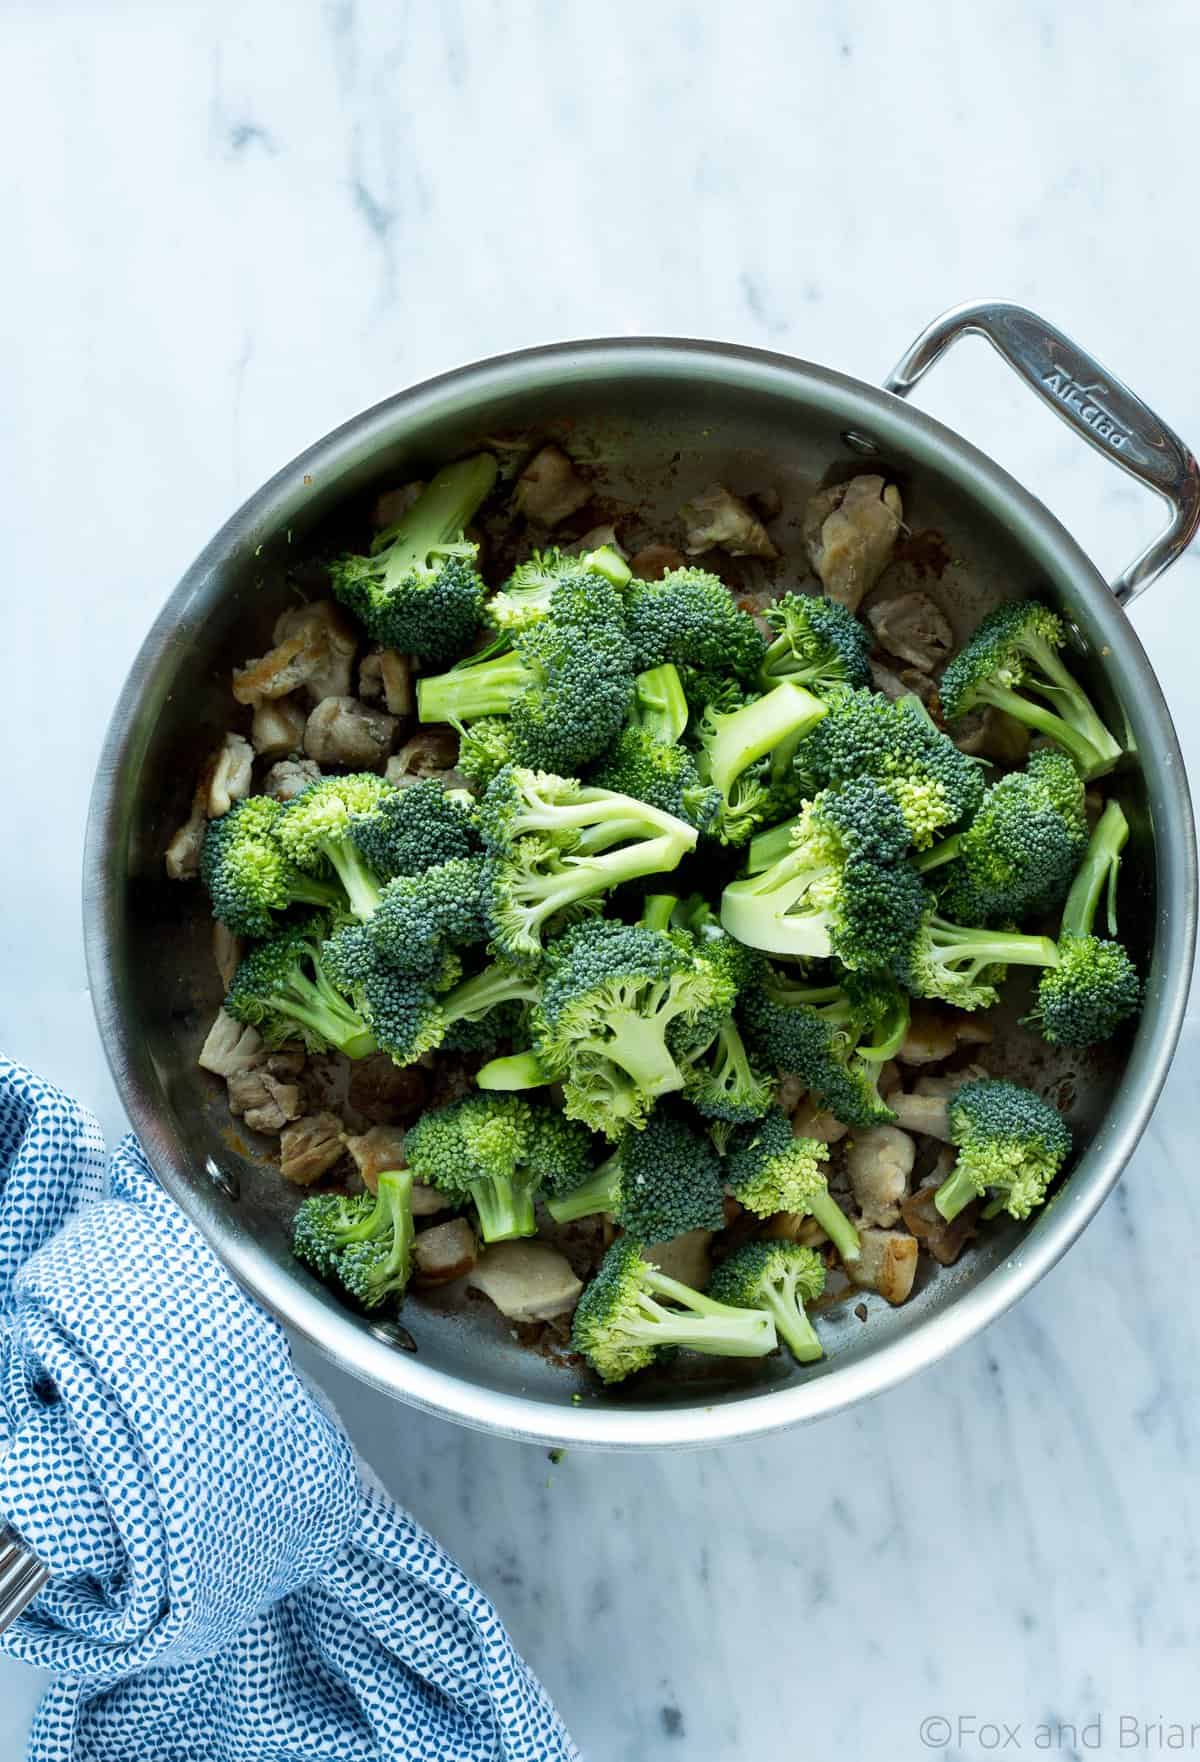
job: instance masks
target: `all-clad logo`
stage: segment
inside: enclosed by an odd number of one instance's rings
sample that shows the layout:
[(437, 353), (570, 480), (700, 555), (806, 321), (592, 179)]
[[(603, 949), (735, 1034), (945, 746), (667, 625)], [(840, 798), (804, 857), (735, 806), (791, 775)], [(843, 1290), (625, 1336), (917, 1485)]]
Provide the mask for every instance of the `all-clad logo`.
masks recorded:
[(1042, 384), (1059, 400), (1073, 409), (1078, 415), (1095, 433), (1115, 450), (1121, 449), (1130, 438), (1130, 432), (1099, 401), (1096, 394), (1102, 389), (1100, 385), (1084, 385), (1074, 380), (1069, 373), (1058, 367), (1054, 367), (1043, 378)]

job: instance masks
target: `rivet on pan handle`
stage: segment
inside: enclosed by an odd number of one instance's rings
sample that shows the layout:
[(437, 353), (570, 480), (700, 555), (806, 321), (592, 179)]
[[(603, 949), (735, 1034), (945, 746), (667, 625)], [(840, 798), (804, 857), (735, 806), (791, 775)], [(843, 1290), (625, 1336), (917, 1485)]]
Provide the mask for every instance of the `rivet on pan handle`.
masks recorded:
[(1000, 300), (959, 305), (940, 316), (920, 335), (884, 382), (885, 389), (905, 398), (951, 344), (964, 335), (982, 335), (1039, 396), (1095, 448), (1162, 497), (1173, 511), (1169, 526), (1110, 584), (1118, 601), (1127, 605), (1180, 556), (1200, 527), (1200, 466), (1181, 440), (1136, 394), (1054, 326), (1025, 308)]
[(50, 1577), (48, 1571), (6, 1525), (0, 1524), (0, 1633), (9, 1626), (24, 1610)]

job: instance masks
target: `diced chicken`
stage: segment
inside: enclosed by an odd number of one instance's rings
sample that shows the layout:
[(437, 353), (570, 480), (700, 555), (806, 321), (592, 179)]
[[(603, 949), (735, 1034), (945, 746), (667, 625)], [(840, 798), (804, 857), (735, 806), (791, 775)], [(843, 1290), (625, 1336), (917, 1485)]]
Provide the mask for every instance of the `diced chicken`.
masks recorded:
[(639, 550), (630, 560), (631, 573), (641, 580), (659, 580), (667, 573), (685, 567), (686, 558), (674, 547), (656, 543)]
[(244, 950), (243, 941), (217, 920), (213, 920), (212, 945), (214, 960), (224, 991), (228, 991)]
[(810, 500), (803, 516), (803, 533), (810, 561), (828, 596), (856, 611), (864, 596), (873, 588), (892, 557), (901, 525), (903, 509), (898, 489), (880, 476), (867, 474), (816, 493)]
[(892, 1093), (900, 1088), (902, 1081), (902, 1075), (898, 1064), (893, 1060), (887, 1060), (881, 1065), (877, 1082), (878, 1093), (885, 1099), (890, 1097)]
[(937, 684), (926, 675), (913, 668), (906, 667), (897, 673), (873, 655), (867, 658), (874, 688), (893, 701), (915, 694), (930, 709), (937, 698)]
[(428, 1080), (426, 1072), (418, 1066), (398, 1067), (383, 1053), (350, 1063), (347, 1091), (348, 1105), (354, 1112), (375, 1124), (391, 1125), (412, 1120), (423, 1108), (427, 1100)]
[(250, 791), (254, 753), (251, 744), (240, 734), (231, 732), (226, 735), (215, 761), (210, 778), (206, 803), (206, 812), (210, 820), (223, 817), (234, 803), (245, 798)]
[(239, 703), (254, 706), (266, 699), (282, 698), (303, 687), (320, 662), (311, 651), (308, 640), (304, 634), (297, 634), (268, 652), (265, 656), (251, 659), (233, 673), (233, 696)]
[(398, 723), (396, 717), (366, 705), (349, 696), (331, 696), (319, 703), (308, 718), (303, 737), (304, 752), (320, 764), (342, 765), (356, 770), (375, 769), (382, 765), (390, 752)]
[(381, 493), (374, 504), (371, 515), (371, 525), (377, 529), (382, 529), (396, 524), (421, 495), (426, 487), (425, 482), (415, 480), (394, 489)]
[(987, 1072), (979, 1065), (972, 1064), (952, 1072), (920, 1076), (913, 1085), (913, 1093), (918, 1096), (948, 1099), (967, 1083), (986, 1076)]
[(336, 1164), (343, 1155), (342, 1124), (337, 1115), (326, 1110), (301, 1117), (284, 1128), (281, 1137), (281, 1173), (286, 1180), (301, 1187), (310, 1186)]
[(303, 1092), (299, 1084), (283, 1082), (264, 1067), (234, 1074), (226, 1080), (230, 1110), (236, 1116), (243, 1117), (248, 1128), (261, 1133), (271, 1134), (280, 1132), (286, 1124), (300, 1118), (305, 1110)]
[(938, 1187), (951, 1171), (954, 1163), (954, 1152), (944, 1148), (926, 1185), (906, 1200), (902, 1208), (905, 1224), (941, 1265), (951, 1265), (958, 1259), (967, 1243), (977, 1235), (976, 1218), (979, 1208), (978, 1203), (971, 1205), (948, 1224), (936, 1208), (935, 1195)]
[(514, 498), (517, 511), (530, 520), (547, 527), (552, 527), (576, 513), (591, 497), (591, 486), (579, 477), (570, 458), (557, 445), (549, 445), (542, 448), (524, 469), (517, 481)]
[(175, 832), (165, 852), (165, 865), (168, 878), (175, 880), (191, 880), (198, 877), (207, 821), (204, 795), (200, 794), (194, 801), (188, 818)]
[(262, 759), (275, 759), (298, 751), (302, 741), (308, 711), (297, 696), (276, 699), (266, 699), (254, 707), (251, 730), (251, 743), (256, 754)]
[(226, 1079), (266, 1061), (262, 1038), (254, 1028), (240, 1024), (223, 1009), (217, 1013), (197, 1060), (200, 1067)]
[(583, 1288), (564, 1255), (547, 1244), (536, 1240), (522, 1239), (498, 1243), (487, 1249), (469, 1276), (470, 1288), (481, 1291), (508, 1318), (521, 1322), (550, 1320), (573, 1309)]
[(591, 528), (579, 539), (564, 547), (567, 554), (580, 555), (606, 547), (610, 548), (623, 558), (627, 555), (618, 539), (615, 528), (612, 524), (602, 524)]
[(948, 658), (954, 647), (954, 633), (944, 613), (928, 595), (918, 592), (910, 592), (876, 602), (866, 611), (866, 618), (879, 644), (888, 654), (899, 657), (924, 673), (929, 673)]
[(712, 1239), (711, 1231), (697, 1229), (647, 1248), (644, 1257), (667, 1276), (694, 1289), (703, 1290), (707, 1285), (711, 1272), (710, 1246)]
[(713, 484), (679, 509), (686, 526), (685, 548), (689, 556), (697, 556), (712, 548), (720, 548), (733, 557), (752, 556), (768, 560), (777, 558), (779, 553), (761, 522), (747, 502), (720, 484)]
[(345, 695), (350, 692), (353, 666), (358, 643), (355, 627), (334, 600), (321, 600), (289, 608), (277, 619), (273, 632), (273, 641), (278, 645), (296, 636), (306, 637), (315, 661), (305, 681), (305, 686), (312, 702), (316, 703), (327, 697)]
[(307, 1061), (305, 1052), (299, 1050), (291, 1051), (279, 1050), (269, 1054), (267, 1060), (267, 1068), (273, 1076), (286, 1081), (293, 1081), (301, 1077), (305, 1070)]
[(831, 1144), (840, 1141), (849, 1129), (831, 1113), (818, 1107), (811, 1096), (806, 1096), (791, 1115), (794, 1135), (813, 1138)]
[(391, 1125), (380, 1124), (371, 1127), (365, 1133), (345, 1136), (344, 1141), (369, 1191), (376, 1191), (378, 1175), (382, 1172), (407, 1168), (404, 1130)]
[(792, 1115), (804, 1099), (807, 1092), (803, 1079), (792, 1073), (779, 1076), (775, 1098), (776, 1104), (783, 1112)]
[(311, 784), (321, 778), (322, 773), (315, 761), (307, 758), (289, 757), (275, 763), (267, 772), (263, 780), (263, 793), (285, 802), (293, 799)]
[(950, 1136), (946, 1096), (894, 1093), (888, 1097), (889, 1105), (896, 1114), (897, 1124), (908, 1131), (929, 1136), (948, 1143)]
[(402, 787), (405, 783), (422, 778), (440, 776), (453, 769), (457, 761), (459, 744), (457, 733), (448, 726), (438, 724), (419, 728), (407, 742), (389, 759), (385, 774), (388, 781)]
[(896, 1056), (901, 1064), (917, 1066), (942, 1062), (954, 1053), (957, 1042), (956, 1025), (948, 1013), (938, 1012), (915, 1006), (912, 1011), (908, 1030)]
[(987, 706), (980, 712), (971, 712), (954, 726), (955, 744), (966, 754), (995, 760), (1002, 763), (1021, 764), (1027, 756), (1030, 743), (1030, 731), (1023, 722), (992, 706)]
[(457, 1217), (416, 1234), (413, 1251), (413, 1277), (418, 1286), (432, 1287), (444, 1285), (469, 1274), (475, 1267), (478, 1255), (475, 1237), (470, 1224), (465, 1218)]
[(398, 717), (410, 716), (415, 710), (415, 698), (411, 658), (392, 649), (372, 651), (365, 656), (360, 664), (358, 690), (361, 699), (373, 702), (382, 698), (388, 712)]
[(798, 1243), (804, 1246), (817, 1247), (827, 1241), (826, 1234), (816, 1220), (807, 1214), (783, 1212), (774, 1215), (759, 1233), (766, 1239), (780, 1239)]
[(860, 1232), (861, 1254), (859, 1261), (846, 1263), (846, 1270), (855, 1286), (876, 1290), (891, 1304), (897, 1306), (904, 1303), (911, 1294), (915, 1278), (919, 1249), (918, 1241), (909, 1234), (893, 1230), (867, 1229)]
[(915, 1158), (915, 1145), (906, 1132), (893, 1125), (882, 1125), (856, 1132), (846, 1151), (845, 1164), (853, 1196), (863, 1222), (868, 1226), (889, 1226), (896, 1223), (900, 1215), (900, 1202), (906, 1196)]

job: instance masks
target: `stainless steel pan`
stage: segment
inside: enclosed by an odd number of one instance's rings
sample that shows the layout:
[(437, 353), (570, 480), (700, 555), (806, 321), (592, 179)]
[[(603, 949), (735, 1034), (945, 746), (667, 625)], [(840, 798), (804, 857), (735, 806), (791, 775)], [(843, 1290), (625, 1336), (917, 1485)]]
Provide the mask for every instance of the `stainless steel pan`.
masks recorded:
[[(949, 313), (919, 338), (881, 391), (821, 367), (750, 349), (670, 339), (586, 341), (523, 352), (458, 370), (385, 401), (317, 443), (257, 492), (210, 543), (169, 598), (138, 656), (113, 716), (95, 786), (86, 848), (84, 902), (88, 964), (98, 1021), (122, 1098), (160, 1178), (255, 1297), (348, 1370), (398, 1398), (465, 1423), (523, 1438), (605, 1447), (694, 1445), (756, 1434), (829, 1413), (890, 1386), (968, 1339), (1029, 1289), (1077, 1237), (1117, 1180), (1148, 1119), (1177, 1043), (1191, 971), (1196, 911), (1196, 858), (1188, 790), (1170, 714), (1123, 607), (1183, 550), (1200, 521), (1197, 462), (1138, 398), (1060, 333), (1022, 308), (990, 303)], [(938, 529), (955, 561), (942, 590), (962, 634), (996, 599), (1038, 590), (1065, 611), (1079, 637), (1078, 669), (1110, 716), (1126, 715), (1138, 755), (1116, 781), (1135, 828), (1126, 869), (1127, 918), (1149, 969), (1147, 1004), (1137, 1035), (1085, 1063), (1052, 1068), (1014, 1028), (1005, 1056), (1059, 1086), (1079, 1130), (1082, 1153), (1063, 1191), (1029, 1229), (996, 1230), (954, 1268), (937, 1273), (901, 1311), (870, 1301), (865, 1326), (846, 1305), (823, 1324), (829, 1355), (821, 1365), (796, 1371), (783, 1357), (737, 1375), (727, 1365), (648, 1391), (602, 1393), (513, 1343), (505, 1324), (483, 1303), (410, 1303), (403, 1318), (417, 1349), (341, 1308), (288, 1256), (288, 1219), (296, 1198), (234, 1135), (194, 1057), (220, 998), (203, 895), (163, 879), (163, 846), (186, 810), (199, 753), (230, 721), (229, 667), (257, 651), (287, 593), (285, 570), (307, 539), (349, 503), (498, 434), (560, 438), (594, 473), (598, 492), (645, 511), (647, 535), (709, 481), (780, 490), (784, 511), (774, 529), (799, 564), (799, 514), (806, 496), (831, 465), (859, 466), (868, 454), (899, 478), (913, 529)], [(1168, 530), (1110, 587), (1043, 504), (965, 440), (902, 401), (949, 343), (977, 331), (1088, 441), (1162, 495), (1172, 509)]]

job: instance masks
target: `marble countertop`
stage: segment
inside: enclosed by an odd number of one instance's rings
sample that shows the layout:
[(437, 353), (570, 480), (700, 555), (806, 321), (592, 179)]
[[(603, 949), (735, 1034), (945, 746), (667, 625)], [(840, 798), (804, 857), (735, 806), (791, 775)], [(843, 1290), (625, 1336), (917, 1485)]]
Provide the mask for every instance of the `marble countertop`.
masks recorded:
[[(90, 1013), (77, 921), (80, 843), (93, 757), (126, 666), (166, 591), (234, 505), (305, 443), (392, 390), (467, 359), (563, 336), (647, 332), (714, 336), (788, 351), (876, 380), (930, 316), (957, 300), (992, 293), (1039, 307), (1113, 366), (1193, 442), (1200, 441), (1189, 107), (1199, 28), (1186, 0), (1142, 12), (1115, 1), (982, 7), (667, 3), (387, 5), (384, 0), (44, 3), (3, 9), (6, 265), (2, 301), (0, 479), (7, 581), (1, 1044), (93, 1105), (114, 1139), (124, 1127)], [(718, 1762), (834, 1752), (862, 1760), (988, 1752), (970, 1720), (1021, 1727), (1010, 1755), (1033, 1752), (1039, 1722), (1105, 1722), (1103, 1754), (1118, 1754), (1119, 1719), (1200, 1719), (1195, 1664), (1200, 1557), (1198, 1303), (1187, 1269), (1199, 1208), (1190, 1164), (1200, 1071), (1200, 1024), (1191, 1025), (1157, 1116), (1119, 1191), (1065, 1262), (1018, 1309), (941, 1367), (870, 1405), (804, 1432), (705, 1453), (548, 1461), (545, 1451), (469, 1433), (391, 1405), (306, 1355), (379, 1474), (491, 1593), (593, 1762)], [(1034, 486), (1111, 572), (1142, 546), (1161, 510), (1030, 401), (980, 344), (963, 345), (920, 398)], [(1189, 556), (1132, 612), (1200, 776), (1200, 697), (1195, 688), (1200, 556)], [(0, 1662), (0, 1754), (15, 1755), (41, 1685), (34, 1672)], [(1053, 1730), (1042, 1753), (1087, 1753), (1087, 1741)], [(58, 831), (48, 826), (40, 773), (55, 777)]]

